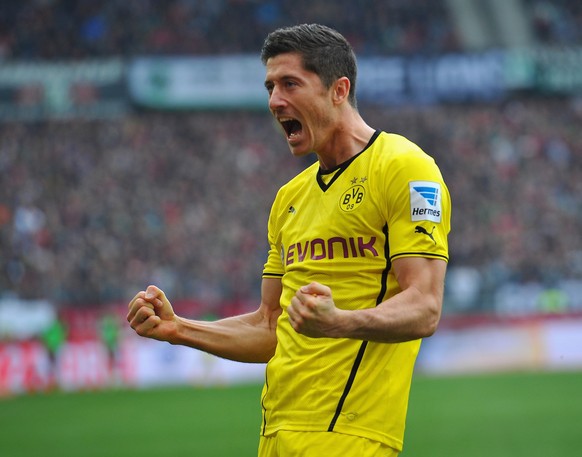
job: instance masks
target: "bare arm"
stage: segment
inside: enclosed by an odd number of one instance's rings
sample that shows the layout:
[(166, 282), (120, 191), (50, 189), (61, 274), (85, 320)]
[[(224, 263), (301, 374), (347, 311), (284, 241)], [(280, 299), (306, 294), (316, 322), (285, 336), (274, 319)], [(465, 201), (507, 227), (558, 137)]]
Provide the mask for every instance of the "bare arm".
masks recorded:
[(139, 292), (129, 304), (127, 320), (138, 335), (179, 345), (189, 346), (224, 358), (242, 362), (267, 362), (274, 353), (277, 343), (275, 330), (277, 319), (281, 312), (279, 301), (281, 293), (281, 280), (268, 278), (262, 281), (262, 296), (259, 308), (254, 312), (211, 322), (190, 320), (175, 315), (171, 306), (163, 291), (154, 286), (149, 286), (146, 291)]
[(435, 332), (441, 315), (446, 267), (446, 262), (433, 258), (398, 258), (393, 264), (395, 275), (402, 291), (374, 308), (351, 311), (338, 309), (333, 302), (332, 292), (328, 287), (315, 283), (302, 287), (293, 299), (289, 308), (290, 321), (295, 330), (303, 334), (314, 337), (340, 337), (382, 342), (401, 342), (429, 336)]

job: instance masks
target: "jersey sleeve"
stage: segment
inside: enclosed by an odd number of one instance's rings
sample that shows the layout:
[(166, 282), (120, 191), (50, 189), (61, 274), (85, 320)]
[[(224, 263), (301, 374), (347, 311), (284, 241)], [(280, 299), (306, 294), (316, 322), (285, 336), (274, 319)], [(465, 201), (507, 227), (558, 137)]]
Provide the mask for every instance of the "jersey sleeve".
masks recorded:
[(269, 249), (266, 262), (264, 266), (262, 277), (265, 278), (282, 277), (284, 273), (282, 258), (282, 249), (279, 232), (280, 218), (280, 213), (279, 209), (281, 205), (280, 190), (272, 206), (268, 221), (268, 237)]
[(396, 154), (394, 159), (390, 164), (385, 195), (386, 218), (388, 225), (390, 260), (400, 257), (419, 257), (438, 258), (448, 261), (448, 234), (450, 230), (451, 204), (449, 192), (438, 167), (433, 159), (412, 143), (406, 141), (402, 146), (404, 150)]

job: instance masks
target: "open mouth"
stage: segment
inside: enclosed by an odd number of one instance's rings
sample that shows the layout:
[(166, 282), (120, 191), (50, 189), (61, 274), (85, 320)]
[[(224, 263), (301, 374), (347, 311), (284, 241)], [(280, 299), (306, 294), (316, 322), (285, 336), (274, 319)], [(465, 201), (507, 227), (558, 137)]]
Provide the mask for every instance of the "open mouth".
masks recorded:
[(290, 118), (279, 119), (288, 139), (292, 139), (300, 134), (302, 130), (302, 124), (298, 120)]

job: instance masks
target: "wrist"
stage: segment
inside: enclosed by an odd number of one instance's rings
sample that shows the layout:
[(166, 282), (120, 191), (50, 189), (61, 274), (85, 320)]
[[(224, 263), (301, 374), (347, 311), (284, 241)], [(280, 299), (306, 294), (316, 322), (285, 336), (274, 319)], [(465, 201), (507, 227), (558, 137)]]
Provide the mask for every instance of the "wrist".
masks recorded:
[(168, 326), (167, 341), (168, 342), (173, 345), (180, 345), (184, 344), (184, 330), (186, 326), (186, 319), (183, 318), (176, 315), (173, 316), (172, 325)]
[(353, 329), (353, 319), (352, 319), (354, 312), (350, 310), (336, 309), (336, 313), (335, 320), (334, 324), (330, 327), (329, 336), (333, 338), (351, 338)]

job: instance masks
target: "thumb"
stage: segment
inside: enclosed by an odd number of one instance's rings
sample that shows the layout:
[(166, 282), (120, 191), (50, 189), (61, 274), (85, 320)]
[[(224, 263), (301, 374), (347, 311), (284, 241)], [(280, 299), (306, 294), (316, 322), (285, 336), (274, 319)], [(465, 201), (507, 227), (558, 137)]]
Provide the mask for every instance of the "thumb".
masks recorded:
[(311, 282), (310, 284), (302, 286), (300, 289), (301, 292), (305, 294), (316, 295), (322, 295), (331, 296), (331, 289), (324, 285), (317, 282)]
[(145, 293), (145, 299), (150, 302), (154, 305), (155, 313), (163, 320), (168, 320), (174, 318), (174, 313), (171, 304), (162, 290), (154, 285), (147, 286)]

